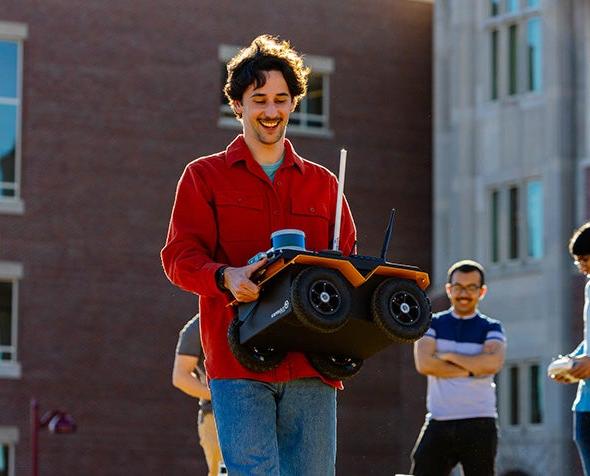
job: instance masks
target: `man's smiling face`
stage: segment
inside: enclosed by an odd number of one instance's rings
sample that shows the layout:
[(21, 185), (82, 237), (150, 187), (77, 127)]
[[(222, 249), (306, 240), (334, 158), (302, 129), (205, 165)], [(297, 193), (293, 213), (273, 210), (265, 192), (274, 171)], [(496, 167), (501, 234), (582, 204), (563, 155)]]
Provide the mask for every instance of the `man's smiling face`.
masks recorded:
[(482, 286), (480, 273), (477, 271), (464, 272), (456, 271), (452, 275), (451, 282), (446, 285), (447, 294), (450, 300), (455, 312), (459, 316), (469, 316), (475, 313), (480, 300), (485, 294), (487, 289), (485, 285)]
[(241, 101), (234, 101), (235, 110), (241, 115), (244, 129), (244, 134), (247, 139), (254, 139), (264, 145), (272, 145), (284, 139), (286, 127), (288, 123), (289, 117), (294, 108), (294, 103), (285, 80), (281, 72), (272, 70), (265, 72), (266, 82), (263, 86), (255, 89), (255, 84), (250, 85), (245, 91)]

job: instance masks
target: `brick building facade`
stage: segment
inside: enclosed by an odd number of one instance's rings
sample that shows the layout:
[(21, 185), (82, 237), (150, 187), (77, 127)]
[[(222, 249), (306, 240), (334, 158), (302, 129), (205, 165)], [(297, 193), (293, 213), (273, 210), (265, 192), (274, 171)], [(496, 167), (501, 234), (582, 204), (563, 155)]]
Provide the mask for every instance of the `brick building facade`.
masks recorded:
[[(2, 0), (0, 8), (0, 45), (9, 61), (0, 64), (0, 120), (14, 117), (16, 150), (2, 149), (4, 169), (0, 199), (0, 280), (4, 322), (11, 322), (0, 342), (0, 443), (7, 476), (27, 476), (30, 466), (29, 399), (36, 396), (43, 410), (62, 408), (74, 416), (79, 426), (75, 435), (40, 434), (39, 462), (43, 475), (170, 475), (205, 474), (205, 465), (197, 443), (194, 402), (170, 386), (176, 332), (195, 311), (196, 299), (167, 283), (159, 261), (176, 184), (184, 165), (195, 157), (222, 149), (239, 131), (220, 105), (221, 67), (225, 53), (265, 32), (281, 35), (307, 55), (318, 76), (313, 90), (323, 101), (310, 97), (289, 134), (299, 153), (336, 171), (339, 147), (349, 149), (346, 192), (359, 229), (359, 251), (378, 255), (389, 208), (399, 209), (389, 259), (418, 265), (428, 271), (431, 263), (431, 3), (405, 0), (339, 0), (279, 2), (215, 0), (104, 0), (98, 3), (79, 0)], [(349, 475), (403, 472), (409, 468), (409, 453), (423, 419), (425, 382), (413, 369), (411, 346), (393, 346), (372, 359), (339, 396), (337, 474)], [(14, 97), (2, 91), (2, 73), (14, 73)]]

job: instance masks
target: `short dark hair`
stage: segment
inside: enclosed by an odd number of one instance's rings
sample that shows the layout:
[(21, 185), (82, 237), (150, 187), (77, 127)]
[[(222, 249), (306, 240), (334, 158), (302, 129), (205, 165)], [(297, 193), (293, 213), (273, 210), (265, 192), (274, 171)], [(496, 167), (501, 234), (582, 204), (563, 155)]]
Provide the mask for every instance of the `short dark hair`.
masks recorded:
[(288, 41), (282, 41), (277, 37), (265, 34), (255, 38), (247, 48), (243, 49), (227, 63), (228, 77), (223, 91), (236, 115), (240, 117), (233, 106), (233, 101), (241, 101), (246, 89), (253, 84), (255, 88), (261, 88), (266, 82), (266, 71), (277, 71), (281, 72), (286, 82), (295, 106), (307, 91), (307, 83), (310, 69), (304, 65), (302, 56), (293, 49)]
[(449, 268), (447, 273), (448, 283), (452, 282), (453, 273), (458, 272), (467, 273), (475, 271), (479, 272), (481, 280), (481, 286), (485, 285), (485, 271), (483, 266), (479, 263), (473, 260), (462, 260), (455, 263)]
[(590, 255), (590, 222), (587, 222), (575, 230), (569, 242), (569, 247), (568, 245), (569, 252), (572, 257), (579, 256)]

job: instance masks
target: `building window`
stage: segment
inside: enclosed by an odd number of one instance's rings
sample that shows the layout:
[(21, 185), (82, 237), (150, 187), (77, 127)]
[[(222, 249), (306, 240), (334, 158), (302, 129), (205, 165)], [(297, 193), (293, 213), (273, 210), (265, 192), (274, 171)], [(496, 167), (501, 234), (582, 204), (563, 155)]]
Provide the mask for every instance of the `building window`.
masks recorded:
[(498, 392), (498, 408), (504, 408), (503, 412), (498, 412), (501, 422), (511, 427), (533, 426), (542, 425), (544, 420), (543, 388), (545, 376), (541, 366), (537, 360), (510, 362), (498, 376), (497, 380), (502, 382), (505, 387), (506, 392)]
[(544, 252), (543, 245), (544, 240), (543, 195), (543, 186), (541, 180), (531, 180), (526, 184), (527, 192), (527, 257), (534, 259), (538, 259), (542, 258)]
[(513, 95), (517, 93), (518, 89), (518, 26), (514, 24), (509, 26), (508, 31), (508, 94)]
[(18, 287), (19, 281), (22, 277), (22, 266), (18, 263), (4, 262), (0, 262), (0, 377), (16, 378), (20, 378), (20, 365), (17, 359), (18, 299)]
[[(334, 62), (331, 58), (309, 55), (304, 57), (306, 65), (311, 69), (306, 96), (302, 98), (297, 107), (290, 117), (288, 134), (327, 137), (332, 137), (332, 132), (329, 127), (330, 85), (330, 77), (334, 70)], [(225, 96), (221, 90), (220, 117), (218, 124), (223, 127), (241, 128), (241, 124), (235, 117)], [(221, 88), (222, 90), (227, 78), (226, 63), (239, 51), (240, 47), (222, 45), (219, 50), (219, 56), (221, 72)]]
[(493, 190), (491, 196), (491, 259), (494, 264), (500, 261), (500, 192), (497, 190)]
[(531, 261), (542, 259), (544, 252), (544, 219), (543, 186), (540, 179), (531, 179), (514, 184), (493, 187), (490, 192), (490, 209), (489, 238), (490, 262), (495, 263), (520, 260)]
[(518, 10), (518, 1), (520, 0), (506, 0), (506, 12), (509, 13), (516, 13)]
[(495, 101), (498, 97), (498, 45), (498, 30), (492, 30), (491, 35), (491, 66), (491, 99)]
[(519, 367), (517, 366), (510, 366), (509, 371), (509, 393), (510, 403), (509, 407), (510, 411), (509, 419), (510, 425), (515, 426), (520, 424), (520, 416), (519, 412), (520, 402)]
[(490, 9), (490, 14), (492, 17), (498, 15), (499, 13), (499, 6), (500, 0), (491, 0), (489, 1)]
[(529, 422), (532, 424), (539, 424), (543, 422), (542, 407), (542, 384), (540, 367), (537, 363), (529, 366)]
[(519, 256), (519, 231), (520, 227), (519, 218), (520, 217), (519, 210), (519, 189), (515, 186), (511, 186), (509, 189), (509, 232), (508, 240), (509, 246), (509, 251), (508, 256), (510, 260), (516, 260)]
[(19, 439), (19, 433), (17, 427), (12, 427), (0, 426), (0, 476), (15, 476), (15, 447)]
[[(494, 100), (504, 97), (518, 95), (527, 92), (539, 92), (542, 88), (542, 58), (543, 54), (542, 41), (542, 26), (540, 4), (539, 0), (503, 0), (502, 2), (496, 1), (490, 1), (489, 6), (490, 15), (484, 20), (484, 29), (490, 42), (489, 75), (489, 99)], [(505, 83), (499, 82), (498, 77), (506, 78)], [(500, 50), (499, 45), (504, 45)]]
[(542, 84), (542, 53), (541, 21), (539, 17), (533, 17), (527, 21), (527, 67), (528, 71), (527, 86), (529, 91), (540, 91)]
[(26, 26), (20, 24), (0, 22), (0, 212), (11, 213), (23, 213), (20, 185), (21, 163), (21, 125), (22, 103), (22, 71), (23, 41), (27, 36)]

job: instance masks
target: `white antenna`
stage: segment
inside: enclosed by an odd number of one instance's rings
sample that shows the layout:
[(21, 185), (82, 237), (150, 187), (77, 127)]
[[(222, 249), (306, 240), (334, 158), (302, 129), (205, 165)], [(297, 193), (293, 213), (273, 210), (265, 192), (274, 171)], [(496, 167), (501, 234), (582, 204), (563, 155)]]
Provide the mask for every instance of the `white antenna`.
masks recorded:
[(332, 250), (339, 251), (339, 246), (341, 227), (342, 204), (343, 198), (343, 190), (344, 186), (347, 152), (345, 149), (341, 149), (340, 154), (340, 160), (337, 195), (336, 210), (333, 244)]

